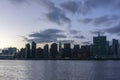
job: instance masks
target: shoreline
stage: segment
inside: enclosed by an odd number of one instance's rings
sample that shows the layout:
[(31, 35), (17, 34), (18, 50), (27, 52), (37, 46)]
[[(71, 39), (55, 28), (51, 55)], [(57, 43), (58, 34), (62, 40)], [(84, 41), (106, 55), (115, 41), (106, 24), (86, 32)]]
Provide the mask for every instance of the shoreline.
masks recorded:
[(98, 61), (113, 60), (120, 60), (120, 58), (108, 58), (110, 59), (106, 58), (104, 59), (0, 59), (1, 60), (27, 60), (25, 61), (33, 60), (37, 60), (35, 61), (40, 60), (45, 60), (45, 61), (49, 60), (54, 61), (58, 60), (71, 61), (69, 60), (76, 61), (95, 61), (93, 60)]

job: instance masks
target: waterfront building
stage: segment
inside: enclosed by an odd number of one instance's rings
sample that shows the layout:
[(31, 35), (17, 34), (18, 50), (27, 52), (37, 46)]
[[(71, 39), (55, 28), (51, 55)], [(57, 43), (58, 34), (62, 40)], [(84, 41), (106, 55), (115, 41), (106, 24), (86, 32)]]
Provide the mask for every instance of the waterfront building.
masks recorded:
[(52, 43), (51, 45), (50, 52), (51, 59), (56, 59), (58, 53), (57, 48), (57, 44), (56, 43)]
[(114, 39), (112, 39), (112, 53), (114, 57), (117, 57), (118, 54), (119, 44), (118, 40)]
[(36, 58), (37, 60), (44, 59), (45, 59), (44, 56), (44, 50), (43, 49), (39, 47), (39, 48), (36, 49)]
[[(25, 59), (30, 59), (31, 54), (30, 53), (30, 44), (28, 44), (30, 43), (26, 44), (25, 53), (26, 54)], [(23, 55), (23, 54), (22, 53), (22, 55)]]
[(80, 54), (80, 49), (79, 45), (74, 45), (74, 47), (72, 51), (72, 59), (78, 59)]
[(98, 58), (103, 58), (107, 56), (107, 45), (106, 36), (102, 36), (98, 35), (97, 37), (93, 37), (93, 57)]
[(45, 59), (49, 59), (49, 47), (47, 43), (44, 47), (43, 52), (44, 50), (43, 54), (44, 52), (44, 57)]
[(71, 57), (71, 44), (69, 43), (65, 43), (64, 46), (63, 53), (62, 57), (65, 59), (70, 59)]
[(33, 40), (31, 47), (31, 59), (36, 59), (36, 44)]

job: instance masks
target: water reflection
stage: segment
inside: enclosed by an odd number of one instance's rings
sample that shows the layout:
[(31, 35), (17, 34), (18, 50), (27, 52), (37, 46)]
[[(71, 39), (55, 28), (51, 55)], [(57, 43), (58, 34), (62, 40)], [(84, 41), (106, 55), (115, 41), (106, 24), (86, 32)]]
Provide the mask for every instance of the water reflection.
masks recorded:
[(106, 71), (105, 67), (106, 69), (106, 64), (104, 62), (98, 61), (96, 62), (94, 62), (92, 74), (91, 78), (93, 78), (90, 80), (104, 80), (105, 76), (105, 69)]
[(70, 80), (71, 76), (70, 77), (71, 72), (70, 68), (68, 67), (70, 67), (70, 63), (65, 62), (67, 63), (66, 64), (61, 61), (46, 61), (46, 63), (44, 65), (44, 70), (43, 68), (44, 72), (44, 80)]
[(58, 61), (48, 61), (50, 60), (43, 61), (45, 60), (41, 61), (9, 61), (5, 60), (7, 61), (0, 61), (0, 80), (120, 80), (120, 65), (120, 61)]
[[(119, 80), (120, 79), (120, 75), (119, 77), (120, 73), (119, 74), (120, 69), (119, 71), (120, 66), (120, 62), (118, 61), (95, 61), (93, 66), (93, 70), (91, 78), (93, 78), (90, 80)], [(118, 63), (118, 64), (115, 63), (119, 62)]]
[[(90, 70), (92, 62), (90, 65), (88, 62), (84, 62), (83, 60), (83, 62), (75, 61), (46, 61), (48, 62), (44, 63), (44, 70), (43, 68), (44, 72), (44, 80), (87, 80), (91, 69)], [(87, 65), (88, 63), (89, 67)], [(85, 68), (87, 69), (84, 69)]]

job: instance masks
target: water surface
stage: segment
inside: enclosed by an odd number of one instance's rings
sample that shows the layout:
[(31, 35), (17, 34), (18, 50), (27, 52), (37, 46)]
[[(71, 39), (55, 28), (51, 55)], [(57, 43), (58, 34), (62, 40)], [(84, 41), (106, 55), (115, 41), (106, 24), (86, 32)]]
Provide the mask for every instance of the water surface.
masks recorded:
[(12, 60), (0, 60), (0, 80), (120, 80), (120, 61), (78, 61), (59, 61), (48, 61), (50, 60), (32, 61)]

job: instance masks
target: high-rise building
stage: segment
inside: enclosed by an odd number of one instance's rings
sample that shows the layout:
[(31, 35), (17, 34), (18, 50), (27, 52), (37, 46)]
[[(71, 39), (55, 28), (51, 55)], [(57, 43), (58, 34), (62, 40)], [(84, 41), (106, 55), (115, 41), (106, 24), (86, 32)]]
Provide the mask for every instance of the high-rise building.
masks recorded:
[(51, 58), (52, 59), (56, 59), (58, 53), (57, 49), (57, 45), (58, 44), (55, 43), (51, 44), (50, 52)]
[(112, 41), (112, 52), (113, 56), (117, 56), (118, 54), (119, 44), (118, 40), (114, 39)]
[(72, 59), (78, 59), (79, 57), (80, 52), (80, 48), (79, 45), (74, 45), (74, 47), (72, 51)]
[(31, 47), (32, 45), (31, 50), (31, 59), (36, 59), (36, 44), (33, 40)]
[(65, 45), (64, 43), (63, 55), (62, 55), (64, 59), (67, 59), (71, 58), (71, 44), (70, 43), (66, 43)]
[(93, 37), (93, 57), (99, 58), (103, 58), (107, 56), (107, 45), (106, 36), (102, 36), (98, 35), (97, 37)]
[(74, 45), (74, 50), (76, 50), (80, 49), (80, 46), (78, 45)]
[(39, 47), (39, 48), (36, 49), (36, 56), (37, 54), (36, 58), (37, 60), (44, 59), (44, 53), (43, 55), (44, 51), (43, 49)]
[(30, 43), (26, 44), (26, 49), (25, 47), (26, 54), (25, 58), (28, 59), (30, 59), (30, 44), (28, 44)]
[(82, 46), (81, 47), (80, 51), (81, 57), (79, 58), (83, 59), (87, 59), (90, 58), (90, 54), (91, 56), (90, 51), (91, 53), (90, 47), (92, 46), (88, 45), (84, 45)]
[(58, 57), (60, 60), (63, 52), (62, 50), (64, 50), (62, 48), (62, 44), (60, 40), (59, 45), (59, 50)]
[(45, 59), (49, 59), (49, 47), (47, 43), (44, 47), (44, 51), (43, 49), (44, 53), (44, 57)]

